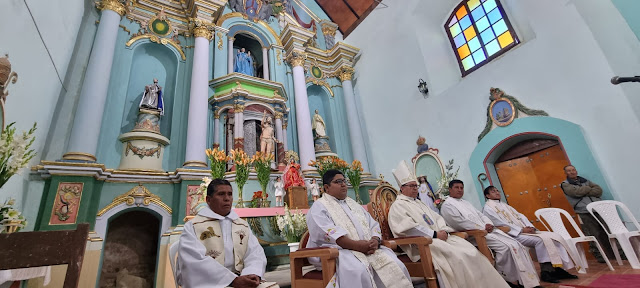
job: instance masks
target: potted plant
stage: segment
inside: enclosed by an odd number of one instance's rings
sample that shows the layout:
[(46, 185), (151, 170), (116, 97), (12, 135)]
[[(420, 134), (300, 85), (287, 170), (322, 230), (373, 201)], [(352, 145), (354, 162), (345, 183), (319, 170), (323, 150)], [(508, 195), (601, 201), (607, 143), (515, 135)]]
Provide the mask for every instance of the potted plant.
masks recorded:
[(243, 188), (246, 183), (248, 179), (249, 167), (251, 160), (243, 150), (239, 149), (231, 150), (231, 159), (233, 160), (236, 170), (236, 176), (235, 180), (238, 188), (238, 200), (236, 206), (238, 208), (244, 208), (244, 203), (242, 198)]
[(285, 203), (284, 210), (284, 215), (276, 215), (276, 219), (277, 225), (282, 237), (286, 239), (289, 244), (290, 252), (294, 252), (298, 250), (300, 241), (302, 236), (307, 229), (306, 217), (302, 212), (298, 211), (292, 214)]
[(361, 181), (361, 177), (363, 170), (361, 162), (358, 160), (354, 160), (351, 165), (346, 171), (347, 178), (348, 178), (354, 190), (356, 197), (355, 201), (361, 204), (362, 204), (359, 193), (359, 188)]
[(258, 151), (252, 158), (251, 161), (256, 172), (258, 180), (263, 192), (262, 195), (262, 203), (261, 207), (269, 207), (270, 205), (267, 200), (268, 195), (266, 192), (268, 183), (269, 183), (271, 171), (270, 164), (273, 159), (273, 154), (269, 153), (263, 153)]
[(21, 169), (25, 167), (27, 164), (36, 154), (34, 150), (30, 148), (35, 140), (36, 122), (28, 132), (22, 132), (22, 134), (16, 135), (16, 128), (14, 127), (15, 121), (4, 128), (0, 136), (0, 188), (15, 174)]
[(217, 148), (213, 149), (206, 149), (205, 152), (208, 158), (210, 165), (212, 179), (223, 179), (226, 171), (226, 165), (230, 158), (230, 157), (226, 155), (224, 150), (220, 150)]
[(344, 173), (349, 168), (349, 164), (345, 161), (335, 156), (329, 156), (327, 157), (323, 157), (316, 160), (312, 160), (308, 165), (316, 168), (322, 178), (325, 172), (331, 169), (335, 169), (339, 170)]

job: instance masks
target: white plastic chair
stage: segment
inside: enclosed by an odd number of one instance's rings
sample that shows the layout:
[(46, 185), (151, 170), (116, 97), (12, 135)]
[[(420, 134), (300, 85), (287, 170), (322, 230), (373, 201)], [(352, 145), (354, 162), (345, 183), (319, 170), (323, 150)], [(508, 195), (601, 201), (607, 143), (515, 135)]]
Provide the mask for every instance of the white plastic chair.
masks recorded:
[[(575, 263), (577, 272), (585, 275), (588, 265), (584, 249), (581, 243), (584, 242), (594, 242), (607, 264), (610, 270), (613, 271), (614, 269), (609, 261), (600, 245), (594, 236), (586, 236), (568, 212), (559, 208), (541, 208), (534, 212), (537, 218), (545, 227), (549, 231), (555, 232), (563, 237), (568, 244), (569, 252), (573, 259), (577, 259), (582, 263)], [(564, 225), (562, 218), (563, 214), (569, 221), (580, 237), (573, 238), (569, 233)], [(549, 226), (543, 221), (543, 218)]]
[[(632, 239), (632, 237), (640, 237), (640, 225), (628, 208), (621, 202), (610, 200), (604, 200), (591, 203), (587, 205), (587, 209), (603, 228), (608, 235), (611, 246), (619, 265), (623, 264), (617, 247), (616, 240), (620, 245), (630, 264), (633, 269), (640, 269), (640, 264), (636, 252), (640, 253), (640, 239), (636, 238)], [(618, 213), (617, 207), (620, 207), (621, 211), (625, 214), (626, 218), (630, 219), (638, 231), (629, 231), (623, 222)], [(594, 212), (597, 212), (598, 214), (605, 223), (602, 223), (599, 218), (595, 216)]]
[(178, 252), (179, 246), (179, 241), (173, 242), (175, 243), (170, 244), (169, 251), (169, 259), (172, 271), (174, 278), (175, 286), (176, 288), (180, 287), (177, 282), (176, 267), (176, 260)]

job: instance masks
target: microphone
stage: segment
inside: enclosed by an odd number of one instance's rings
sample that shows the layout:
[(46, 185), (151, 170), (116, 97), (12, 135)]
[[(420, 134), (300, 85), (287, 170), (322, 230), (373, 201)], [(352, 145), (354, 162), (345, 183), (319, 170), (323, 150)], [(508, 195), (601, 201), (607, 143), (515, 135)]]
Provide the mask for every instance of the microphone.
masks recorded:
[(628, 82), (640, 82), (640, 76), (628, 77), (622, 77), (615, 76), (611, 79), (611, 83), (614, 85), (617, 85), (621, 83)]

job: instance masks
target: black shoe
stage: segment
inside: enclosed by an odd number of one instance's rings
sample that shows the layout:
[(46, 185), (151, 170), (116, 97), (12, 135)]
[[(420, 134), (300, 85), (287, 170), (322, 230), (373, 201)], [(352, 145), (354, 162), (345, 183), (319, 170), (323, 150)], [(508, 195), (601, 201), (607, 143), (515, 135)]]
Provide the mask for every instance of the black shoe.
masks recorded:
[(508, 285), (512, 288), (524, 288), (524, 286), (518, 284), (514, 284), (510, 282), (506, 281)]
[(600, 258), (596, 258), (597, 262), (600, 263), (606, 263), (605, 259), (601, 257)]
[(553, 276), (554, 275), (550, 272), (544, 271), (541, 272), (541, 278), (540, 276), (541, 281), (547, 282), (550, 283), (559, 283), (559, 280)]
[(565, 270), (559, 267), (556, 267), (554, 273), (553, 271), (553, 276), (557, 279), (578, 279), (578, 276), (571, 274)]

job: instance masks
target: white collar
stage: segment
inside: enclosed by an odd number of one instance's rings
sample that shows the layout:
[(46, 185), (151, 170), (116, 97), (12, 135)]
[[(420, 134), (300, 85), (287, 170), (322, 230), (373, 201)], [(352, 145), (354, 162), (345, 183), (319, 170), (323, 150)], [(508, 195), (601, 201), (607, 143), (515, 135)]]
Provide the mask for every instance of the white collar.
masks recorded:
[(401, 193), (397, 195), (397, 199), (408, 201), (414, 201), (418, 200), (417, 198), (413, 198), (405, 195)]
[(206, 206), (201, 209), (198, 213), (198, 215), (210, 218), (221, 220), (228, 218), (232, 220), (235, 220), (239, 218), (239, 217), (235, 212), (233, 208), (232, 209), (228, 215), (224, 216), (218, 214), (211, 210), (210, 207)]
[(344, 199), (340, 200), (342, 199), (337, 199), (337, 198), (327, 193), (324, 193), (323, 196), (324, 197), (326, 196), (328, 200), (338, 201), (336, 202), (341, 203), (346, 203), (346, 198), (347, 200), (348, 196)]

